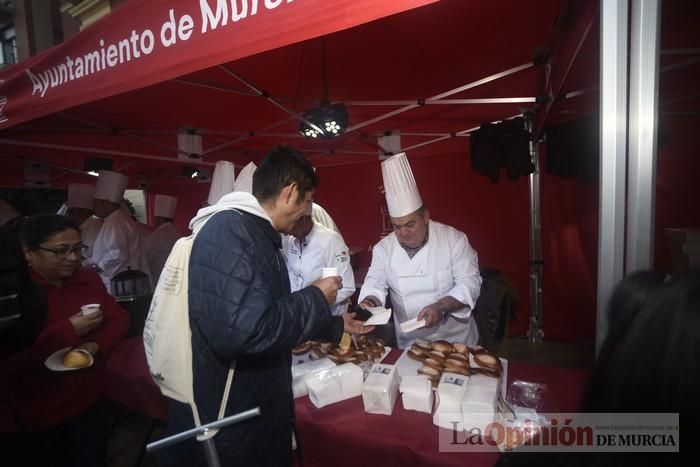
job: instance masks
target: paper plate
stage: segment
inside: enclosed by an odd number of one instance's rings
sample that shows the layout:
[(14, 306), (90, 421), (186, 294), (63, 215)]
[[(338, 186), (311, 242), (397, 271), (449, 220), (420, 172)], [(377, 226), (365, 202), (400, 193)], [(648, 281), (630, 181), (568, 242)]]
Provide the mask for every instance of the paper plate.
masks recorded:
[(66, 367), (62, 362), (63, 356), (67, 353), (73, 348), (69, 347), (66, 347), (55, 352), (47, 358), (45, 362), (45, 366), (49, 369), (53, 371), (70, 371), (83, 369), (92, 366), (94, 362), (93, 356), (88, 353), (90, 352), (84, 352), (89, 355), (90, 361), (89, 365), (87, 367), (75, 368)]

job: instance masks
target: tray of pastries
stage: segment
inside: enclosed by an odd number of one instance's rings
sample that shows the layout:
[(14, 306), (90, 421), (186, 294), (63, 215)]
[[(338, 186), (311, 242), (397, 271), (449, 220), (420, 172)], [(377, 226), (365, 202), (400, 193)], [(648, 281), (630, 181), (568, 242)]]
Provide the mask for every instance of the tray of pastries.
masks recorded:
[(423, 374), (429, 377), (433, 385), (437, 385), (443, 372), (449, 372), (467, 376), (479, 374), (499, 379), (503, 371), (503, 366), (501, 361), (497, 356), (478, 346), (469, 347), (462, 343), (451, 343), (444, 340), (438, 340), (430, 342), (418, 340), (404, 352), (396, 364), (400, 376)]
[(292, 364), (296, 365), (311, 361), (327, 358), (337, 364), (351, 363), (374, 362), (376, 363), (382, 361), (390, 351), (390, 347), (385, 346), (380, 339), (367, 335), (357, 336), (353, 339), (348, 333), (344, 333), (340, 343), (336, 345), (331, 343), (325, 342), (307, 341), (292, 349)]

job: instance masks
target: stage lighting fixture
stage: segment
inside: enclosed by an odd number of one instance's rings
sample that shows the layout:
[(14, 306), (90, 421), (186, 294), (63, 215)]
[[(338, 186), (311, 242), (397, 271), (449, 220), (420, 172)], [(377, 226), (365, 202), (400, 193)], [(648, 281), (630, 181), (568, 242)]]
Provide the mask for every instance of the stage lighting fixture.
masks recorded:
[(348, 125), (348, 117), (347, 110), (344, 104), (340, 103), (334, 104), (323, 104), (316, 108), (308, 110), (303, 113), (304, 120), (314, 124), (315, 128), (302, 121), (299, 128), (300, 134), (307, 138), (313, 138), (332, 139), (344, 133)]
[(100, 170), (111, 170), (113, 166), (113, 160), (108, 158), (88, 157), (84, 160), (83, 169), (89, 175), (97, 177)]
[(182, 167), (183, 173), (185, 176), (190, 178), (195, 179), (199, 176), (199, 169), (195, 167), (187, 166), (186, 167)]

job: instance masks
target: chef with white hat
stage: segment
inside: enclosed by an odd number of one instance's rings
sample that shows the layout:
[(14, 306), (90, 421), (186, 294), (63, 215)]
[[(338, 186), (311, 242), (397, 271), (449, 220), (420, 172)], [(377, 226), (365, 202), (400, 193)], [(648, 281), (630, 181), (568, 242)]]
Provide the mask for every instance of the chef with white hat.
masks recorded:
[(147, 238), (145, 252), (154, 285), (156, 284), (167, 259), (175, 243), (182, 235), (173, 223), (178, 199), (176, 197), (159, 194), (156, 193), (154, 207), (154, 221), (157, 227), (153, 233)]
[(234, 172), (234, 163), (227, 161), (217, 161), (215, 167), (210, 186), (207, 202), (210, 206), (215, 204), (225, 195), (231, 193), (234, 189), (234, 183), (235, 179)]
[(252, 186), (253, 174), (257, 168), (256, 163), (250, 162), (241, 170), (233, 183), (233, 187), (232, 191), (244, 192), (252, 194)]
[(331, 308), (332, 315), (339, 316), (347, 311), (350, 299), (355, 291), (355, 284), (354, 273), (350, 263), (349, 249), (340, 234), (314, 221), (312, 217), (312, 207), (294, 223), (288, 235), (282, 235), (282, 251), (286, 261), (292, 292), (303, 289), (311, 284), (322, 276), (322, 268), (337, 268), (337, 273), (342, 279), (342, 285)]
[(94, 243), (92, 256), (85, 262), (89, 265), (96, 267), (107, 289), (111, 291), (110, 282), (115, 275), (129, 268), (151, 275), (143, 252), (143, 245), (136, 226), (135, 222), (128, 211), (121, 208), (121, 204), (128, 181), (127, 177), (116, 172), (101, 170), (99, 175), (94, 196), (94, 211), (97, 216), (103, 219), (103, 225)]
[[(373, 249), (372, 262), (359, 295), (360, 306), (374, 306), (383, 305), (388, 291), (393, 308), (398, 348), (406, 348), (417, 339), (431, 340), (442, 339), (452, 342), (460, 342), (472, 346), (478, 342), (478, 332), (471, 314), (480, 292), (481, 279), (476, 251), (471, 247), (465, 234), (451, 227), (429, 219), (429, 211), (424, 207), (405, 153), (400, 153), (382, 162), (381, 166), (388, 209), (394, 231), (377, 243)], [(404, 333), (399, 324), (415, 319), (426, 326)]]
[(71, 183), (68, 187), (68, 195), (65, 203), (66, 209), (65, 215), (70, 218), (79, 225), (82, 243), (88, 247), (85, 253), (87, 258), (91, 257), (95, 241), (102, 227), (103, 223), (102, 219), (95, 216), (93, 212), (93, 200), (96, 186), (88, 184)]

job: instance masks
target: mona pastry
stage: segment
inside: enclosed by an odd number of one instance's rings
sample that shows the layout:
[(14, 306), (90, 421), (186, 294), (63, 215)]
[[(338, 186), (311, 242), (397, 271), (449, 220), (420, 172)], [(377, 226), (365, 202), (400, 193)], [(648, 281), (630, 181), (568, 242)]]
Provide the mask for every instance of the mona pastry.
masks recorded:
[(73, 350), (68, 352), (63, 356), (62, 361), (63, 365), (68, 368), (85, 368), (90, 366), (92, 360), (89, 353), (87, 351), (79, 350)]

